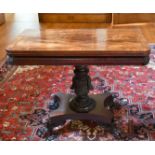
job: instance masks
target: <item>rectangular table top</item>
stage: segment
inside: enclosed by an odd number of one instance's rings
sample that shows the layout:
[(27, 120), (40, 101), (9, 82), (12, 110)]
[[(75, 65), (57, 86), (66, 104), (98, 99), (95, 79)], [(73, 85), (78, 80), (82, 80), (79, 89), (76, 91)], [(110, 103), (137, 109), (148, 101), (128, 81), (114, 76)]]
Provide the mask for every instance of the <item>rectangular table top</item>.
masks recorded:
[(111, 29), (47, 29), (38, 31), (36, 30), (26, 30), (21, 34), (6, 48), (8, 55), (13, 56), (18, 56), (25, 57), (23, 56), (34, 57), (46, 57), (50, 56), (59, 57), (95, 57), (110, 56), (114, 57), (125, 56), (148, 56), (150, 52), (148, 45), (141, 31), (142, 30), (130, 28), (124, 29), (120, 28), (115, 29), (109, 28)]

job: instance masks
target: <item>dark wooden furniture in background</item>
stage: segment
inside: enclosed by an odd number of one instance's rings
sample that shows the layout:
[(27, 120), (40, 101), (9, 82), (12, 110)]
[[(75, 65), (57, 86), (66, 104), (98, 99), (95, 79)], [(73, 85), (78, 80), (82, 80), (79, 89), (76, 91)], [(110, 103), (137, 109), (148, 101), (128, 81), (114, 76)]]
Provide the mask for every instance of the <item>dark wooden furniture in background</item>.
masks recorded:
[[(7, 51), (9, 57), (10, 57), (9, 62), (16, 65), (38, 65), (42, 64), (47, 65), (67, 65), (75, 65), (73, 81), (71, 88), (74, 90), (75, 94), (67, 94), (69, 95), (61, 94), (57, 94), (53, 99), (53, 116), (50, 120), (47, 125), (49, 129), (51, 129), (58, 124), (63, 123), (67, 119), (85, 119), (93, 121), (98, 121), (108, 125), (112, 125), (113, 119), (113, 108), (117, 107), (113, 101), (114, 97), (113, 95), (109, 93), (94, 95), (89, 95), (89, 90), (93, 89), (89, 75), (89, 70), (87, 65), (101, 65), (106, 64), (118, 65), (122, 64), (129, 65), (143, 65), (148, 63), (150, 50), (140, 30), (138, 29), (60, 29), (56, 30), (52, 29), (48, 29), (41, 31), (27, 30), (17, 37), (15, 41), (8, 46)], [(54, 114), (54, 112), (61, 111), (62, 113), (58, 116)], [(58, 104), (59, 99), (60, 103)]]
[(112, 19), (112, 13), (104, 13), (100, 14), (88, 13), (39, 13), (38, 16), (39, 16), (39, 20), (40, 22), (57, 23), (111, 23)]
[(129, 24), (134, 23), (154, 23), (155, 21), (155, 13), (113, 13), (112, 22), (113, 20), (113, 25), (118, 24), (127, 24), (131, 23)]
[(5, 14), (4, 13), (0, 13), (0, 25), (5, 23)]
[(94, 14), (96, 13), (90, 14), (92, 13), (58, 13), (40, 13), (38, 14), (39, 18), (39, 21), (42, 23), (102, 23), (106, 24), (105, 23), (114, 25), (119, 24), (144, 23), (151, 23), (155, 22), (155, 13), (100, 13), (100, 14), (98, 13)]

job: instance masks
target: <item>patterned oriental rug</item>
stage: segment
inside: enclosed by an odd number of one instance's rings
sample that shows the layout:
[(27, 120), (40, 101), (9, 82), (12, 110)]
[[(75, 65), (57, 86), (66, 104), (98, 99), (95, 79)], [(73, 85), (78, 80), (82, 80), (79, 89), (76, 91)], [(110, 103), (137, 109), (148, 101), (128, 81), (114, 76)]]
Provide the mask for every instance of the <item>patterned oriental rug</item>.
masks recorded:
[[(146, 66), (90, 66), (90, 73), (94, 89), (91, 93), (103, 93), (106, 91), (113, 93), (118, 97), (115, 98), (122, 106), (120, 110), (115, 111), (114, 120), (115, 124), (117, 127), (113, 132), (109, 131), (104, 125), (96, 122), (92, 122), (77, 120), (67, 120), (65, 124), (56, 128), (54, 134), (49, 135), (45, 124), (49, 120), (49, 116), (52, 112), (49, 108), (48, 102), (51, 96), (52, 95), (58, 92), (67, 93), (71, 92), (70, 88), (73, 75), (73, 66), (15, 66), (13, 67), (6, 64), (1, 67), (0, 72), (0, 140), (31, 140), (35, 141), (42, 140), (155, 140), (155, 46), (151, 45), (152, 51), (150, 57), (151, 58), (150, 63)], [(134, 127), (134, 136), (129, 138), (123, 135), (127, 133), (128, 124), (129, 120), (132, 120)]]

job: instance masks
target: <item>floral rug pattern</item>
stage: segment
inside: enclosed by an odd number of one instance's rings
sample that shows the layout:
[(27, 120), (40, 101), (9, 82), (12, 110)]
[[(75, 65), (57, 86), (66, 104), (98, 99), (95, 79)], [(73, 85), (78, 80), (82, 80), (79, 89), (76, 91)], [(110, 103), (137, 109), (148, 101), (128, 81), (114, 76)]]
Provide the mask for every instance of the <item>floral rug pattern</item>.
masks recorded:
[[(118, 127), (116, 131), (110, 132), (103, 124), (99, 124), (96, 122), (92, 122), (76, 120), (67, 120), (65, 124), (56, 128), (54, 134), (48, 134), (47, 129), (45, 125), (51, 112), (49, 109), (47, 101), (52, 95), (58, 92), (67, 93), (71, 92), (70, 88), (73, 74), (73, 66), (18, 66), (10, 78), (6, 78), (6, 74), (9, 72), (11, 67), (3, 66), (0, 71), (1, 80), (0, 81), (0, 140), (74, 140), (155, 140), (155, 66), (155, 48), (152, 44), (152, 51), (150, 57), (151, 58), (149, 64), (145, 66), (90, 66), (90, 74), (94, 88), (94, 90), (90, 93), (103, 93), (108, 91), (116, 95), (116, 99), (122, 106), (120, 110), (115, 111), (114, 117), (115, 125)], [(133, 138), (126, 137), (129, 120), (132, 120), (135, 126), (134, 131), (135, 134)]]

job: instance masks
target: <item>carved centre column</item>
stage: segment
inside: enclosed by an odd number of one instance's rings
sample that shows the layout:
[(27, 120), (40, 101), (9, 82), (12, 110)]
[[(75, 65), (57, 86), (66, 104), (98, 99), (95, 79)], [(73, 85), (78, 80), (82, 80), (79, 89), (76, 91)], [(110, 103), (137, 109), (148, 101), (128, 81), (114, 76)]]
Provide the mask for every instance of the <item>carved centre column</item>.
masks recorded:
[(74, 74), (75, 74), (73, 78), (72, 83), (71, 90), (72, 88), (75, 92), (76, 96), (70, 103), (70, 108), (74, 111), (80, 113), (86, 113), (94, 109), (95, 105), (96, 104), (94, 100), (88, 96), (89, 91), (92, 89), (93, 89), (93, 87), (91, 83), (91, 80), (88, 74), (89, 72), (89, 70), (87, 66), (85, 65), (77, 65), (76, 67), (75, 65)]

